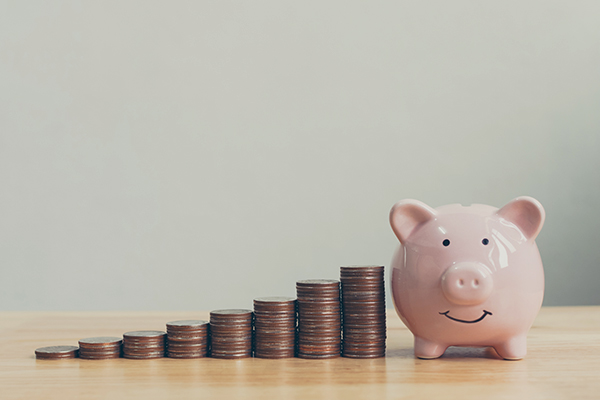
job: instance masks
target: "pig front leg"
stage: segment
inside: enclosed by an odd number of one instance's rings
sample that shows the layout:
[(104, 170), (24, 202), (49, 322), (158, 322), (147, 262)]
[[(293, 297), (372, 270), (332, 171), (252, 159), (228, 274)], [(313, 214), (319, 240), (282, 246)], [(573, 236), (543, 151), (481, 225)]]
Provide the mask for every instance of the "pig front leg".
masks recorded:
[(448, 346), (440, 343), (430, 341), (417, 336), (415, 336), (414, 341), (414, 352), (416, 357), (423, 359), (433, 359), (438, 358), (443, 355)]
[(497, 353), (503, 358), (507, 360), (519, 360), (525, 357), (527, 350), (526, 338), (526, 334), (510, 338), (507, 341), (493, 346)]

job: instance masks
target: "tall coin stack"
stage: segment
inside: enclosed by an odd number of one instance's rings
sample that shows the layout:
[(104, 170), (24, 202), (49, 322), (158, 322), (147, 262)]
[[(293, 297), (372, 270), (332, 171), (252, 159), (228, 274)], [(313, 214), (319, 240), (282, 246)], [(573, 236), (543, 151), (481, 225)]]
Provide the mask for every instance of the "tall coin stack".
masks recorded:
[(118, 337), (93, 337), (79, 340), (79, 357), (83, 359), (95, 359), (93, 360), (120, 358), (121, 354), (122, 339)]
[(165, 343), (166, 333), (162, 331), (133, 331), (123, 334), (123, 357), (131, 359), (144, 359), (161, 358), (165, 356)]
[(214, 310), (210, 314), (211, 344), (211, 354), (212, 358), (231, 359), (247, 358), (252, 356), (252, 331), (253, 314), (251, 310), (237, 309)]
[(339, 281), (333, 280), (303, 280), (296, 283), (297, 294), (298, 314), (298, 357), (319, 359), (340, 357), (341, 333), (340, 297)]
[(342, 305), (343, 315), (343, 338), (342, 353), (343, 357), (362, 358), (376, 358), (385, 356), (386, 340), (386, 319), (384, 273), (384, 266), (343, 266), (341, 270)]
[(171, 358), (201, 358), (207, 356), (208, 348), (208, 334), (209, 322), (201, 320), (180, 320), (170, 322), (166, 324), (167, 330), (167, 355)]
[(255, 357), (273, 359), (294, 357), (295, 353), (296, 333), (296, 300), (288, 297), (263, 297), (254, 299), (255, 331)]

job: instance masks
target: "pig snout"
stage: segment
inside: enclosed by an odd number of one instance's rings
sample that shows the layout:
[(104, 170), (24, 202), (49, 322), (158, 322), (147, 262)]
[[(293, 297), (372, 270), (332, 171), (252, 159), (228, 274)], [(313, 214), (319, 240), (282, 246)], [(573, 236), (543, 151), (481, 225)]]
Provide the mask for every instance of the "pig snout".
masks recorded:
[(455, 264), (446, 270), (442, 277), (442, 287), (444, 295), (450, 302), (460, 305), (476, 305), (485, 301), (492, 292), (493, 282), (490, 272), (484, 265), (472, 262), (461, 262)]

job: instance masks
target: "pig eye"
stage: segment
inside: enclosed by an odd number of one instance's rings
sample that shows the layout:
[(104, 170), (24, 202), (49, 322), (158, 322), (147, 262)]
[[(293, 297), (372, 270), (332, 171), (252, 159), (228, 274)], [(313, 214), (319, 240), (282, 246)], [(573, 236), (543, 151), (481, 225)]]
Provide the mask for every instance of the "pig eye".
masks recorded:
[(488, 245), (489, 241), (487, 238), (485, 238), (482, 240), (482, 244), (484, 245)]
[(442, 243), (445, 247), (449, 246), (450, 242), (449, 239), (445, 239)]

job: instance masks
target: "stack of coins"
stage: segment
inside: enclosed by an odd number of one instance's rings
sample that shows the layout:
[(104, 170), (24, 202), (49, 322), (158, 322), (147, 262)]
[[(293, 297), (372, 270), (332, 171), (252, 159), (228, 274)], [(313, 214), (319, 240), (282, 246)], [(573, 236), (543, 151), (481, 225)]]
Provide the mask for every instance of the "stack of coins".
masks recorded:
[(295, 299), (287, 297), (263, 297), (254, 299), (255, 331), (255, 357), (273, 359), (294, 357), (295, 353), (296, 333), (296, 303)]
[(110, 359), (119, 358), (121, 355), (121, 348), (122, 340), (117, 337), (94, 337), (82, 339), (79, 342), (80, 349), (79, 353), (79, 357), (83, 359)]
[(167, 328), (167, 353), (169, 358), (201, 358), (207, 356), (208, 346), (208, 330), (209, 325), (207, 321), (199, 320), (181, 320), (170, 322), (166, 324)]
[(131, 359), (146, 359), (161, 358), (165, 356), (165, 341), (166, 333), (162, 331), (131, 331), (133, 332), (128, 332), (123, 335), (123, 357)]
[(386, 319), (384, 277), (384, 266), (346, 266), (341, 268), (342, 305), (343, 313), (343, 338), (342, 353), (343, 357), (362, 358), (376, 358), (385, 356), (386, 338)]
[(238, 309), (213, 310), (210, 314), (211, 344), (211, 355), (214, 358), (229, 359), (235, 359), (251, 357), (252, 353), (253, 314), (251, 310)]
[(341, 341), (341, 327), (340, 304), (339, 281), (333, 280), (305, 280), (297, 282), (298, 324), (298, 358), (330, 358), (339, 357)]
[(61, 345), (59, 346), (51, 346), (39, 348), (35, 350), (35, 354), (37, 359), (55, 360), (62, 359), (70, 359), (74, 358), (78, 356), (78, 346)]

